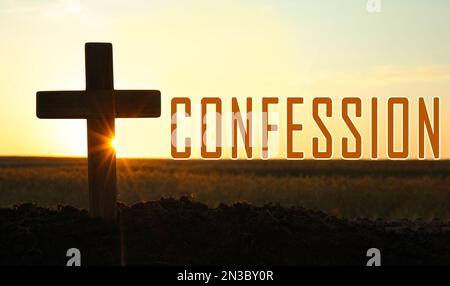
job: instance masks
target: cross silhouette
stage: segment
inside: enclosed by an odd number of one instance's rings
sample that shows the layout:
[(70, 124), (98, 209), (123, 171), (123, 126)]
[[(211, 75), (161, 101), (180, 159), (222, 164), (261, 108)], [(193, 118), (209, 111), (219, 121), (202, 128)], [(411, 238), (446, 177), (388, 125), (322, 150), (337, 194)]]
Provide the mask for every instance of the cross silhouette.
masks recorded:
[(85, 50), (86, 91), (45, 91), (37, 92), (37, 117), (53, 119), (87, 119), (88, 165), (89, 193), (89, 202), (90, 214), (95, 217), (100, 217), (108, 219), (115, 219), (117, 215), (116, 207), (117, 193), (116, 170), (116, 153), (111, 143), (115, 135), (115, 118), (159, 117), (161, 113), (161, 95), (159, 90), (114, 90), (113, 76), (112, 43), (86, 43)]

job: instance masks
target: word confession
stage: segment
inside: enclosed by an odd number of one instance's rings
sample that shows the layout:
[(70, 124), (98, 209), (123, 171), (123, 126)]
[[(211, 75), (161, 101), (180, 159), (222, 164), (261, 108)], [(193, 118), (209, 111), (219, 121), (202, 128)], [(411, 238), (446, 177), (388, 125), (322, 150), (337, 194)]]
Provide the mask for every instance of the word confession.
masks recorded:
[[(311, 137), (311, 158), (316, 159), (332, 159), (337, 155), (342, 159), (353, 160), (362, 158), (363, 142), (370, 148), (370, 159), (379, 159), (379, 144), (386, 144), (387, 159), (397, 160), (408, 159), (411, 155), (410, 132), (412, 121), (417, 120), (414, 124), (417, 128), (417, 159), (425, 159), (427, 147), (433, 159), (440, 159), (440, 101), (439, 97), (432, 98), (432, 102), (427, 104), (422, 97), (413, 102), (408, 97), (391, 97), (382, 101), (375, 97), (370, 98), (368, 106), (363, 106), (361, 98), (355, 97), (344, 98), (339, 102), (335, 102), (332, 98), (324, 97), (313, 98), (311, 103), (312, 109), (296, 114), (297, 107), (304, 105), (305, 99), (301, 97), (290, 97), (285, 100), (286, 109), (276, 113), (284, 118), (285, 124), (283, 138), (286, 159), (299, 160), (306, 158), (305, 152), (294, 148), (301, 138), (301, 134), (304, 128), (301, 120), (294, 118), (301, 118), (305, 116), (311, 116), (312, 122), (320, 129), (321, 136)], [(244, 158), (254, 159), (255, 149), (259, 148), (261, 159), (270, 159), (269, 152), (276, 144), (269, 145), (269, 134), (279, 131), (279, 125), (271, 122), (271, 118), (276, 116), (268, 110), (273, 107), (279, 105), (281, 100), (277, 97), (266, 97), (261, 99), (260, 110), (254, 110), (254, 103), (252, 98), (246, 98), (246, 105), (239, 106), (237, 98), (231, 98), (229, 113), (224, 114), (224, 105), (222, 99), (217, 97), (206, 97), (201, 99), (200, 108), (201, 122), (191, 122), (192, 126), (197, 126), (201, 129), (199, 141), (202, 159), (220, 159), (224, 154), (224, 146), (229, 146), (231, 159), (238, 159), (238, 148), (244, 149)], [(186, 97), (179, 97), (171, 99), (171, 156), (175, 159), (187, 159), (191, 158), (193, 137), (188, 135), (182, 135), (180, 124), (193, 120), (192, 115), (193, 109), (191, 99)], [(332, 133), (324, 122), (343, 121), (351, 136), (338, 136)], [(369, 134), (368, 138), (363, 138), (361, 128), (355, 124), (355, 120), (363, 116), (363, 109), (370, 121), (370, 130), (365, 130), (364, 134)], [(379, 126), (381, 108), (387, 113), (387, 125)], [(223, 127), (224, 121), (229, 121), (231, 132), (225, 136)], [(215, 132), (214, 140), (208, 140), (207, 131), (211, 129)], [(260, 122), (260, 134), (255, 136), (255, 121)], [(335, 139), (340, 144), (339, 155), (333, 148)], [(341, 108), (340, 112), (333, 112), (333, 104), (339, 104)], [(380, 142), (379, 132), (385, 132), (385, 142)], [(212, 125), (207, 119), (211, 114), (215, 117), (215, 121)], [(259, 144), (255, 144), (256, 137), (260, 139)]]

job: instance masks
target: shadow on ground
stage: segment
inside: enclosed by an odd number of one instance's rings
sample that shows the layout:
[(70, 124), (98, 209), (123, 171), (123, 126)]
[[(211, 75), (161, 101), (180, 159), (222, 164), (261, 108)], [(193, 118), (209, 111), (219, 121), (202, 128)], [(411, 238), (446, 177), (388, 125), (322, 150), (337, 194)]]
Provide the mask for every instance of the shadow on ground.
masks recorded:
[(352, 221), (340, 220), (322, 213), (298, 208), (285, 208), (277, 206), (254, 207), (247, 204), (223, 205), (213, 209), (184, 198), (179, 200), (167, 199), (128, 206), (120, 205), (120, 222), (107, 222), (89, 217), (86, 211), (66, 206), (53, 210), (38, 207), (32, 204), (24, 204), (8, 209), (0, 209), (0, 265), (66, 265), (66, 250), (74, 247), (80, 249), (83, 265), (347, 265), (365, 265), (368, 259), (366, 255), (367, 249), (375, 247), (381, 249), (383, 265), (439, 264), (450, 265), (450, 228), (448, 223), (396, 222), (370, 221), (361, 219)]

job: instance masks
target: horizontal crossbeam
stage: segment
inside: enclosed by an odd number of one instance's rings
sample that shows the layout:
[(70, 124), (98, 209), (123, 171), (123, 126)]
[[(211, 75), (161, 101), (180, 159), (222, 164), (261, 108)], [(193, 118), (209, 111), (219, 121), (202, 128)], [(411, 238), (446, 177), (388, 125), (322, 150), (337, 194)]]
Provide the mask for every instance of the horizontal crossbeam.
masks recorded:
[[(159, 117), (161, 113), (161, 93), (157, 90), (117, 90), (109, 91), (43, 91), (37, 93), (37, 117), (44, 119), (77, 119), (96, 118), (103, 116), (118, 118), (132, 118), (155, 117)], [(103, 104), (96, 104), (96, 100), (101, 101), (104, 95), (109, 96), (113, 93), (113, 99), (115, 102), (115, 115), (108, 116), (102, 111), (97, 108)]]

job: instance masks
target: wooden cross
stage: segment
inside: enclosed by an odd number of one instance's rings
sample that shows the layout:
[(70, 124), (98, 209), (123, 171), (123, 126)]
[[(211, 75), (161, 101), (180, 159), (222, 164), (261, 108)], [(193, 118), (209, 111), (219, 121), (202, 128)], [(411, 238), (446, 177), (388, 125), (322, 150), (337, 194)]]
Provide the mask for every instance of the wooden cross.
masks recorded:
[(49, 91), (37, 92), (37, 118), (62, 119), (87, 119), (88, 165), (89, 193), (89, 202), (90, 214), (95, 217), (100, 217), (108, 219), (115, 219), (117, 215), (116, 206), (117, 193), (116, 172), (116, 153), (111, 144), (115, 136), (115, 118), (159, 117), (161, 113), (161, 95), (159, 90), (114, 90), (113, 77), (112, 43), (86, 43), (85, 50), (86, 91)]

